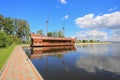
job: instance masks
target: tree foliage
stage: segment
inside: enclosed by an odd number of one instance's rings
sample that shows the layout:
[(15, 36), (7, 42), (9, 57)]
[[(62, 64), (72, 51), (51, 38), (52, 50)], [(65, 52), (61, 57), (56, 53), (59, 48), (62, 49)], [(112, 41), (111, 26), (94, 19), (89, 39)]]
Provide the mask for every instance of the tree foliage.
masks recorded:
[(4, 32), (0, 31), (0, 47), (5, 47), (11, 45), (13, 43), (12, 40), (9, 35), (8, 35)]
[(89, 41), (87, 40), (82, 40), (83, 43), (87, 43)]
[(91, 42), (89, 43), (101, 42), (98, 40), (77, 40), (77, 43), (88, 43)]
[(8, 18), (4, 18), (1, 14), (0, 19), (0, 26), (3, 31), (7, 34), (9, 35), (13, 34), (14, 30), (13, 20), (9, 17)]
[(53, 33), (51, 32), (49, 32), (48, 31), (47, 36), (52, 37), (53, 37)]
[[(2, 15), (0, 15), (0, 29), (1, 33), (0, 34), (3, 35), (4, 35), (4, 36), (0, 38), (1, 39), (0, 43), (2, 43), (0, 45), (4, 47), (4, 46), (8, 46), (7, 45), (7, 43), (6, 44), (5, 43), (6, 42), (10, 42), (10, 43), (8, 43), (9, 45), (11, 43), (11, 41), (10, 40), (14, 41), (13, 42), (18, 42), (15, 40), (18, 40), (20, 42), (21, 39), (21, 43), (23, 41), (27, 42), (29, 39), (30, 28), (28, 23), (26, 22), (28, 21), (17, 19), (13, 19), (10, 17), (5, 17)], [(2, 41), (4, 40), (4, 42)]]
[(23, 41), (27, 41), (29, 38), (30, 28), (28, 23), (26, 22), (28, 21), (16, 19), (14, 20), (15, 22), (14, 23), (16, 30), (15, 28), (15, 32), (18, 38), (22, 39)]
[(42, 30), (38, 30), (37, 33), (37, 34), (41, 34), (39, 35), (44, 36), (44, 34)]
[(93, 43), (95, 41), (93, 40), (89, 40), (89, 42)]
[(64, 37), (63, 33), (60, 29), (59, 31), (49, 32), (48, 32), (47, 36), (52, 37), (60, 37), (60, 38)]

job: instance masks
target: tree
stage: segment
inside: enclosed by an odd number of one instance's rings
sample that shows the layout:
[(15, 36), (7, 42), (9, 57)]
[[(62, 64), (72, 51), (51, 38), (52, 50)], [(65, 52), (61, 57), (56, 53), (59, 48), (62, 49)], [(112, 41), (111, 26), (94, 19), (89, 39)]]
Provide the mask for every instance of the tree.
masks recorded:
[(84, 40), (81, 42), (85, 43), (89, 41), (88, 40)]
[(15, 19), (15, 24), (16, 28), (15, 31), (16, 29), (16, 34), (18, 37), (19, 38), (26, 42), (28, 39), (29, 41), (29, 36), (30, 30), (29, 23), (28, 25), (27, 21), (23, 20)]
[(12, 35), (14, 30), (13, 19), (9, 18), (11, 17), (4, 18), (1, 14), (0, 16), (0, 29), (9, 35)]
[(99, 42), (100, 42), (100, 40), (96, 40)]
[(53, 37), (53, 33), (51, 32), (49, 32), (48, 31), (47, 36), (52, 37)]
[(0, 31), (3, 31), (6, 35), (10, 35), (9, 36), (12, 40), (16, 42), (17, 39), (20, 43), (20, 40), (25, 41), (25, 42), (29, 40), (30, 27), (29, 26), (28, 22), (24, 20), (17, 19), (13, 19), (10, 17), (5, 17), (1, 15), (0, 16)]
[(8, 36), (5, 32), (1, 31), (0, 32), (0, 47), (5, 47), (11, 45), (13, 43), (12, 40), (9, 35)]
[(58, 32), (58, 37), (62, 38), (63, 37), (63, 33), (60, 29)]
[(38, 35), (39, 33), (42, 37), (44, 35), (42, 30), (38, 30), (37, 33)]
[(60, 37), (60, 38), (64, 37), (63, 33), (60, 29), (59, 31), (49, 32), (48, 32), (47, 36), (52, 37)]
[(53, 33), (53, 37), (57, 37), (58, 35), (56, 31), (54, 32)]
[(1, 14), (0, 17), (0, 29), (2, 32), (3, 28), (3, 22), (2, 24), (3, 20), (3, 16)]
[(81, 40), (77, 40), (77, 43), (83, 42)]
[(91, 43), (95, 41), (93, 40), (89, 40), (90, 43), (91, 41)]
[(12, 35), (14, 30), (13, 20), (9, 17), (8, 18), (4, 18), (2, 24), (2, 25), (4, 28), (5, 33), (9, 34), (7, 35)]

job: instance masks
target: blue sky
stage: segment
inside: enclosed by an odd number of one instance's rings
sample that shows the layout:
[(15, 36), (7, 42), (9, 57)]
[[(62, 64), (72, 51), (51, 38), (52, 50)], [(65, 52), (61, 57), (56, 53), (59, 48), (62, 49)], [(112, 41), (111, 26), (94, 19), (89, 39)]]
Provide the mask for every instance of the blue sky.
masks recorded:
[[(45, 22), (48, 18), (48, 12), (49, 14), (49, 22), (48, 31), (56, 31), (61, 30), (63, 26), (65, 27), (65, 31), (65, 35), (69, 37), (78, 37), (81, 39), (96, 39), (107, 40), (120, 41), (120, 22), (117, 21), (120, 21), (120, 0), (0, 0), (0, 14), (4, 15), (5, 17), (9, 17), (21, 19), (28, 21), (29, 25), (30, 23), (31, 32), (36, 32), (36, 31), (41, 29), (45, 34), (46, 32), (46, 26)], [(63, 24), (65, 20), (65, 26)]]

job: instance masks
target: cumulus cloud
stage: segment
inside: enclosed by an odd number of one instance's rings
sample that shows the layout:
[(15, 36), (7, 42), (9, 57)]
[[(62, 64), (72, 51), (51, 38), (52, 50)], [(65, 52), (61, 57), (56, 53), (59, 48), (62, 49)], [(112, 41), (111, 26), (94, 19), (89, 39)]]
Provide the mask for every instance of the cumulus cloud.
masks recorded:
[(61, 0), (59, 1), (63, 4), (67, 4), (67, 1), (65, 0)]
[(104, 32), (96, 30), (84, 30), (80, 31), (78, 34), (77, 32), (77, 37), (81, 39), (91, 39), (100, 40), (98, 39), (103, 40), (108, 39), (108, 34)]
[(114, 29), (118, 29), (119, 28), (120, 30), (120, 12), (116, 12), (109, 14), (105, 14), (101, 16), (96, 16), (93, 14), (88, 14), (82, 17), (77, 17), (79, 18), (75, 19), (75, 24), (79, 26), (81, 28), (105, 28)]
[(65, 15), (63, 18), (63, 20), (66, 19), (70, 18), (69, 17), (69, 15)]
[(113, 30), (113, 34), (110, 38), (110, 40), (114, 41), (118, 41), (119, 43), (120, 39), (120, 29), (116, 29), (118, 30)]
[[(107, 30), (107, 29), (112, 31), (112, 34), (108, 36), (110, 37), (108, 38), (107, 35), (107, 31), (106, 32), (96, 31), (92, 31), (96, 34), (91, 33), (93, 32), (88, 31), (85, 33), (84, 34), (80, 32), (80, 34), (79, 32), (80, 36), (87, 37), (85, 36), (90, 37), (88, 36), (93, 37), (91, 36), (96, 37), (100, 38), (100, 37), (102, 38), (103, 36), (103, 39), (107, 39), (107, 37), (109, 41), (110, 40), (115, 41), (120, 41), (120, 12), (112, 12), (114, 13), (106, 14), (105, 14), (101, 16), (96, 16), (93, 14), (88, 14), (82, 17), (79, 17), (75, 19), (75, 24), (81, 28), (86, 29), (97, 29), (97, 30), (101, 29), (105, 29)], [(112, 11), (114, 9), (116, 9), (116, 7), (115, 7), (112, 9), (109, 10)], [(87, 33), (88, 32), (90, 33)]]

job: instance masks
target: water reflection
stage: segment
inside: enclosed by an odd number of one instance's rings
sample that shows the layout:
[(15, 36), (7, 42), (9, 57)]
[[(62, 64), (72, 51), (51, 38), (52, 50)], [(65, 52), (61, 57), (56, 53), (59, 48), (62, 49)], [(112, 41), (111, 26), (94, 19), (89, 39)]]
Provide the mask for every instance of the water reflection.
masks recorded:
[[(119, 68), (120, 64), (120, 52), (119, 54), (120, 50), (117, 48), (120, 47), (117, 43), (113, 43), (115, 44), (98, 45), (86, 45), (86, 47), (82, 46), (78, 45), (80, 46), (77, 46), (77, 51), (80, 52), (86, 53), (88, 54), (83, 57), (80, 57), (76, 62), (76, 66), (81, 69), (84, 69), (89, 72), (96, 72), (96, 70), (104, 70), (116, 73), (120, 73), (120, 66)], [(117, 53), (117, 57), (116, 55)]]
[[(51, 78), (55, 77), (53, 78), (58, 77), (53, 75), (55, 74), (62, 75), (60, 74), (68, 71), (69, 71), (69, 69), (67, 65), (66, 64), (65, 55), (63, 54), (66, 54), (73, 51), (73, 52), (77, 50), (76, 49), (74, 46), (57, 46), (55, 47), (32, 47), (31, 49), (31, 53), (32, 53), (30, 57), (30, 58), (35, 66), (42, 75), (45, 80), (55, 80), (53, 79), (48, 78), (51, 77)], [(58, 72), (62, 71), (61, 72), (61, 73)], [(58, 78), (57, 80), (59, 80)]]
[(31, 49), (31, 53), (32, 53), (30, 57), (30, 59), (41, 59), (43, 55), (44, 56), (55, 56), (59, 58), (61, 58), (63, 55), (64, 54), (71, 51), (75, 51), (77, 49), (73, 46), (57, 46), (55, 47), (32, 47)]
[(100, 45), (79, 45), (74, 47), (74, 46), (55, 47), (34, 47), (27, 51), (28, 53), (31, 52), (31, 56), (29, 53), (29, 56), (32, 62), (40, 73), (43, 76), (44, 80), (120, 80), (120, 51), (119, 46), (120, 48), (120, 43), (112, 43), (114, 44)]
[(108, 49), (109, 45), (101, 45), (97, 44), (99, 45), (95, 44), (97, 45), (78, 45), (76, 46), (77, 52), (80, 52), (85, 53), (91, 55), (91, 54), (98, 55), (105, 55), (108, 51)]
[(110, 56), (112, 57), (108, 56), (110, 57), (102, 56), (92, 56), (94, 55), (87, 57), (83, 58), (85, 57), (81, 57), (78, 61), (77, 59), (76, 65), (79, 69), (80, 68), (84, 69), (89, 72), (97, 72), (95, 71), (99, 69), (100, 70), (104, 70), (116, 73), (120, 73), (120, 57), (114, 57)]

